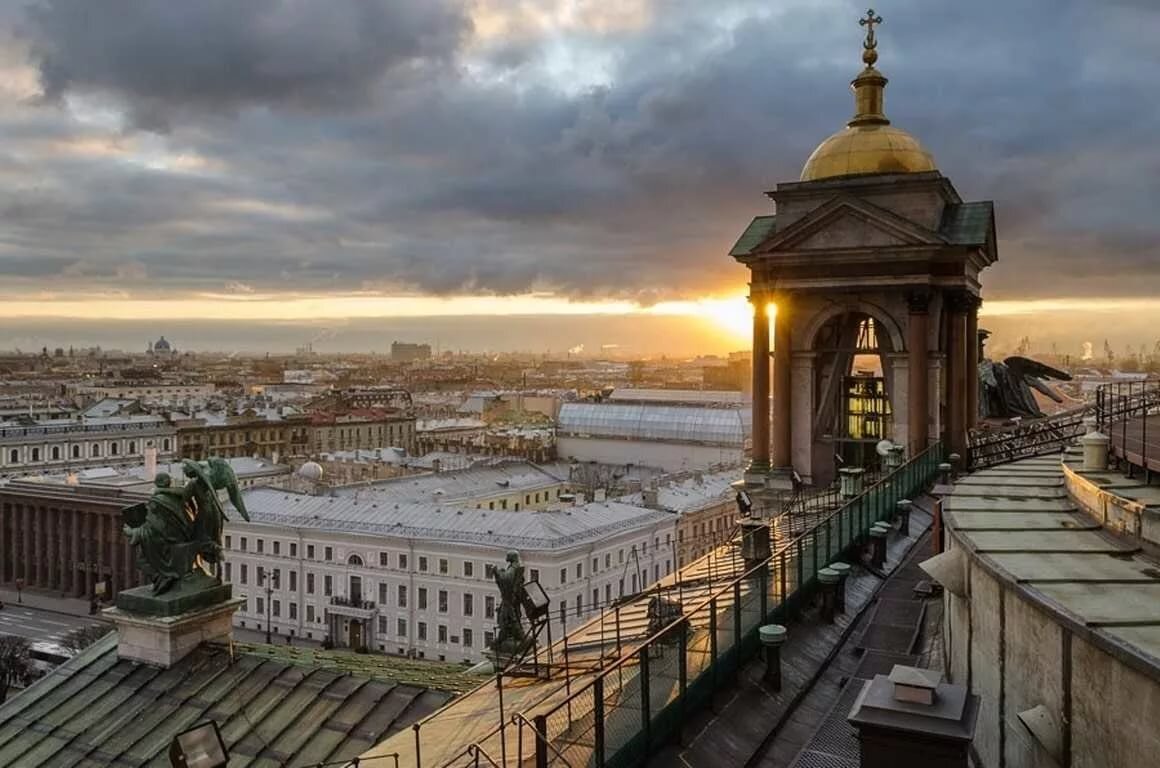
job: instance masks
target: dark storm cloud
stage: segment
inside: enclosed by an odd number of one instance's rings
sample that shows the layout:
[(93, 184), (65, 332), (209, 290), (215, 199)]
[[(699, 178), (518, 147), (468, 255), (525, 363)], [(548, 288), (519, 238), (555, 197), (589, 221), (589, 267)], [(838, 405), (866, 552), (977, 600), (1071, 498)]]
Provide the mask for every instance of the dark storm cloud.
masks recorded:
[(136, 118), (149, 128), (168, 124), (170, 116), (256, 104), (324, 108), (368, 100), (381, 77), (393, 67), (422, 59), (443, 59), (453, 53), (469, 26), (461, 8), (443, 0), (211, 0), (176, 2), (169, 0), (46, 0), (29, 8), (26, 31), (47, 98), (55, 98), (75, 90), (95, 89), (125, 96)]
[[(152, 290), (219, 289), (231, 281), (275, 291), (410, 287), (443, 294), (467, 288), (507, 293), (544, 285), (577, 297), (616, 296), (646, 301), (744, 282), (744, 273), (724, 255), (750, 216), (768, 211), (761, 191), (796, 176), (813, 146), (847, 120), (853, 106), (846, 85), (859, 66), (859, 8), (848, 2), (800, 3), (784, 8), (763, 2), (659, 0), (644, 27), (472, 41), (467, 6), (423, 0), (381, 2), (118, 2), (37, 4), (23, 23), (24, 41), (50, 101), (0, 119), (24, 129), (0, 155), (0, 178), (12, 181), (0, 204), (0, 276), (21, 274), (5, 254), (53, 256), (67, 281), (73, 261), (138, 265)], [(899, 0), (882, 7), (881, 68), (890, 78), (887, 110), (896, 124), (920, 136), (965, 197), (997, 200), (1002, 260), (987, 282), (991, 296), (1152, 293), (1160, 288), (1160, 223), (1151, 210), (1160, 193), (1160, 151), (1153, 138), (1160, 111), (1149, 76), (1159, 65), (1160, 14), (1144, 2), (1088, 3), (1052, 0), (958, 4)], [(193, 153), (210, 166), (193, 174), (159, 171), (119, 160), (55, 154), (35, 141), (80, 139), (67, 102), (74, 97), (100, 100), (128, 114), (127, 140), (164, 125), (167, 151)], [(131, 274), (114, 267), (88, 270), (89, 275)], [(571, 65), (560, 67), (560, 50), (572, 51)], [(68, 128), (28, 128), (55, 120)]]

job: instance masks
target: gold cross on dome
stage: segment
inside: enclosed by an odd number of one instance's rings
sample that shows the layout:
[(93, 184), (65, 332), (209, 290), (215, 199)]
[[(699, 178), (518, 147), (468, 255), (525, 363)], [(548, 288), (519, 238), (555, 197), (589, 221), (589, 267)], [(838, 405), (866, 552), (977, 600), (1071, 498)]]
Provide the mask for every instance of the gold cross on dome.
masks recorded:
[(884, 22), (881, 16), (876, 16), (874, 11), (871, 7), (867, 12), (866, 18), (860, 19), (859, 24), (868, 28), (866, 38), (863, 44), (864, 51), (862, 57), (863, 61), (868, 67), (872, 67), (876, 62), (878, 57), (876, 49), (877, 44), (874, 27)]
[(868, 27), (866, 40), (863, 46), (867, 49), (872, 49), (876, 47), (876, 39), (874, 29), (875, 26), (884, 22), (882, 16), (876, 16), (872, 8), (867, 10), (867, 16), (859, 21), (860, 26), (864, 26)]

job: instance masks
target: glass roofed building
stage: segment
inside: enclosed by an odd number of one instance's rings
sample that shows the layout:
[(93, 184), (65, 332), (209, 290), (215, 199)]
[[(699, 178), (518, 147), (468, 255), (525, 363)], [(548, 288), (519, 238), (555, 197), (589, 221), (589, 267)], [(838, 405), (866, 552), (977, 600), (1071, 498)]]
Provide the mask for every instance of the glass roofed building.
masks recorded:
[(614, 403), (568, 403), (562, 406), (557, 423), (557, 451), (560, 458), (611, 464), (630, 464), (660, 468), (667, 472), (741, 463), (751, 426), (749, 410), (738, 404), (724, 404), (718, 407), (640, 403)]

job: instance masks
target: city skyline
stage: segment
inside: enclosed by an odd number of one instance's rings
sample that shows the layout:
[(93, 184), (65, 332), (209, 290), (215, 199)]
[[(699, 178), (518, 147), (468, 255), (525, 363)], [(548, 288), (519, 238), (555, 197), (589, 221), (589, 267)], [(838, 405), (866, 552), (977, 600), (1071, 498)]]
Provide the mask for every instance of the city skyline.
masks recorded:
[[(458, 315), (430, 315), (415, 311), (381, 316), (376, 310), (377, 299), (360, 303), (365, 313), (307, 319), (293, 312), (293, 303), (282, 302), (280, 319), (251, 318), (243, 322), (229, 316), (168, 317), (158, 325), (148, 315), (117, 317), (116, 311), (124, 305), (110, 304), (97, 320), (80, 323), (74, 318), (39, 314), (8, 318), (0, 327), (0, 351), (37, 352), (42, 349), (99, 347), (137, 353), (162, 333), (183, 351), (290, 354), (309, 345), (316, 353), (386, 353), (394, 340), (424, 342), (439, 350), (474, 353), (520, 353), (615, 357), (720, 355), (750, 349), (751, 309), (744, 297), (730, 300), (667, 303), (641, 309), (622, 303), (611, 305), (552, 305), (540, 298), (539, 307), (553, 310), (546, 314), (528, 313), (529, 305), (509, 300), (505, 313), (473, 314), (461, 307)], [(1086, 343), (1091, 345), (1095, 359), (1105, 360), (1104, 341), (1109, 343), (1118, 356), (1155, 355), (1153, 301), (1056, 300), (1020, 302), (989, 301), (982, 307), (980, 323), (991, 333), (987, 348), (999, 355), (1008, 355), (1027, 340), (1033, 354), (1054, 353), (1081, 361)], [(475, 298), (474, 307), (490, 305)]]

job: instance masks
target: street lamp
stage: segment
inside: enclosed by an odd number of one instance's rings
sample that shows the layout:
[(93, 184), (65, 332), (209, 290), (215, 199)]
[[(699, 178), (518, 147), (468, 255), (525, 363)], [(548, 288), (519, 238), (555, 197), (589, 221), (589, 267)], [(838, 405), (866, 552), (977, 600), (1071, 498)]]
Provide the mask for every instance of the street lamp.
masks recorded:
[(269, 572), (263, 569), (260, 575), (260, 582), (265, 583), (266, 605), (266, 644), (272, 644), (271, 629), (271, 599), (273, 591), (278, 585), (277, 571), (274, 571), (272, 578), (269, 574)]

